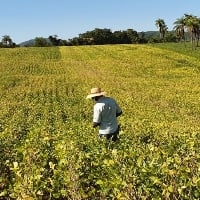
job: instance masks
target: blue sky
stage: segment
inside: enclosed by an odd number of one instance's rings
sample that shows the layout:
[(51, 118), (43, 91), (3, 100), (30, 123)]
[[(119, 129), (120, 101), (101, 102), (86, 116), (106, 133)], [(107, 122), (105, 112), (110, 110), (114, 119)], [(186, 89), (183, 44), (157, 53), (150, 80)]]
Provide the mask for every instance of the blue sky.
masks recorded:
[(56, 35), (61, 39), (67, 39), (75, 37), (84, 32), (93, 30), (96, 28), (108, 28), (112, 31), (120, 30), (124, 30), (131, 28), (139, 32), (142, 31), (152, 31), (157, 30), (155, 24), (155, 20), (159, 18), (163, 19), (167, 25), (169, 30), (172, 30), (174, 21), (178, 18), (182, 17), (185, 13), (194, 15), (200, 17), (200, 0), (0, 0), (1, 11), (0, 12), (0, 41), (4, 35), (9, 35), (14, 42), (18, 44), (19, 43), (37, 37), (47, 37), (50, 35)]

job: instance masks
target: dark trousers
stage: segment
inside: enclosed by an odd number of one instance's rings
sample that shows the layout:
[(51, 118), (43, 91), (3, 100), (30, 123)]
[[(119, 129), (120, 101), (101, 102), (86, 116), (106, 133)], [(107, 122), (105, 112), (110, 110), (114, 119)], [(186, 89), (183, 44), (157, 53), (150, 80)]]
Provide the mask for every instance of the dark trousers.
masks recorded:
[(108, 140), (114, 141), (118, 140), (119, 130), (120, 132), (120, 126), (118, 126), (118, 128), (114, 133), (104, 134), (100, 134), (100, 137), (104, 137)]

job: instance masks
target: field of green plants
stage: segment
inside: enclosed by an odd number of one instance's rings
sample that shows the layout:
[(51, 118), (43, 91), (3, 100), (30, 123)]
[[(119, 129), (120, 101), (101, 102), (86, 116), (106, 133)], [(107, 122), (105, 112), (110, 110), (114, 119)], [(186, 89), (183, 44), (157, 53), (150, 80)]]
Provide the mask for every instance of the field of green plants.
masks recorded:
[[(108, 199), (119, 200), (200, 200), (200, 74), (200, 48), (193, 52), (189, 46), (185, 47), (181, 44), (150, 44), (148, 45), (117, 45), (29, 48), (0, 49), (0, 200), (71, 200), (104, 200)], [(116, 142), (108, 142), (98, 137), (98, 129), (92, 129), (93, 102), (85, 99), (91, 88), (99, 86), (106, 91), (108, 96), (115, 97), (123, 111), (123, 115), (118, 118), (121, 125), (120, 140)]]

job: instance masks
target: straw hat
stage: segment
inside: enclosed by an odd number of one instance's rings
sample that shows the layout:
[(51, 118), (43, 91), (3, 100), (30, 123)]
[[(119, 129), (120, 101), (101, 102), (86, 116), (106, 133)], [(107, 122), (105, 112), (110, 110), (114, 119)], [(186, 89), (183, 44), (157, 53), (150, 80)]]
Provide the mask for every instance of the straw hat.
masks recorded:
[(88, 97), (85, 98), (90, 99), (97, 96), (101, 96), (106, 94), (106, 92), (102, 91), (101, 88), (92, 88), (90, 94), (86, 96)]

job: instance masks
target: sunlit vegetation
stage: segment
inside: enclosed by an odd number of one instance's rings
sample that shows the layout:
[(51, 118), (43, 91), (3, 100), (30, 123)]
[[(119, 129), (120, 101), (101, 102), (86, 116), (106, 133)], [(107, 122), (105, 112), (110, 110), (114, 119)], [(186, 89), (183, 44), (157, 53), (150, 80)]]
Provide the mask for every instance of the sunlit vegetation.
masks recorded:
[[(200, 136), (200, 83), (199, 78), (200, 62), (199, 57), (191, 55), (191, 49), (181, 48), (179, 43), (172, 46), (158, 44), (156, 45), (115, 45), (31, 48), (0, 49), (0, 189), (0, 199), (40, 200), (47, 199), (100, 199), (136, 200), (153, 199), (200, 199), (200, 148), (199, 144)], [(97, 86), (103, 88), (108, 94), (116, 99), (123, 110), (123, 115), (118, 119), (121, 125), (120, 140), (114, 143), (101, 140), (98, 136), (98, 131), (91, 127), (93, 102), (85, 99), (91, 88)], [(195, 53), (199, 52), (198, 47)]]

